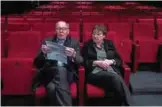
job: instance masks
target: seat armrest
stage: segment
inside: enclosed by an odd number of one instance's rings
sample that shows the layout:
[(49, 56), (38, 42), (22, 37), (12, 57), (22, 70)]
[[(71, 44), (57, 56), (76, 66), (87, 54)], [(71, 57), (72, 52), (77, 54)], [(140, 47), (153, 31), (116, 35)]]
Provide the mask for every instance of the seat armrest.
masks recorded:
[(123, 64), (124, 72), (124, 80), (127, 85), (129, 85), (129, 83), (131, 71), (130, 67), (127, 67), (129, 66), (124, 63)]
[(133, 47), (132, 51), (133, 55), (132, 53), (132, 71), (135, 73), (137, 70), (139, 65), (138, 60), (139, 62), (140, 52), (140, 47), (137, 41), (136, 44), (134, 41), (132, 44), (132, 49)]
[(79, 105), (82, 106), (84, 105), (84, 90), (85, 76), (85, 70), (83, 66), (82, 65), (79, 69), (79, 82), (78, 86), (79, 90), (78, 88), (79, 94), (78, 92), (79, 96), (78, 94), (79, 98)]
[(160, 63), (159, 61), (160, 65), (160, 72), (162, 72), (162, 43), (160, 43), (159, 46), (159, 56), (160, 54), (159, 58), (161, 59), (159, 59)]
[(82, 50), (83, 44), (83, 43), (80, 43), (80, 47)]

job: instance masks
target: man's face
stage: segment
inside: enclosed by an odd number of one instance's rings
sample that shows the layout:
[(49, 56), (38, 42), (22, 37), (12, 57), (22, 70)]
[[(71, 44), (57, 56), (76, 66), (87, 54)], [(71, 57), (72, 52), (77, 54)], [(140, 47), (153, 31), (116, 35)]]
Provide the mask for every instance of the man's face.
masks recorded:
[(58, 22), (57, 26), (56, 24), (56, 29), (57, 37), (60, 39), (66, 39), (67, 35), (68, 37), (69, 32), (69, 28), (65, 22)]

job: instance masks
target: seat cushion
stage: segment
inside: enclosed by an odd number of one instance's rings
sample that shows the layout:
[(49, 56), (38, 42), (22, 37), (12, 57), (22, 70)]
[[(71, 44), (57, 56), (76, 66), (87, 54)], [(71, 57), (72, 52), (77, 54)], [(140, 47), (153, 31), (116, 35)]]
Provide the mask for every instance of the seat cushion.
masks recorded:
[(103, 97), (105, 94), (104, 90), (100, 88), (90, 84), (87, 84), (87, 96), (90, 97)]

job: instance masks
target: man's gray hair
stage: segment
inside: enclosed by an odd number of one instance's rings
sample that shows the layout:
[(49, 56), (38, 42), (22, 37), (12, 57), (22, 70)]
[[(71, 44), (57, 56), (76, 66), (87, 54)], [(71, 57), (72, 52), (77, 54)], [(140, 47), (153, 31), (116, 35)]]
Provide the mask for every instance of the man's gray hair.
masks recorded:
[(68, 28), (69, 28), (69, 23), (68, 23), (65, 21), (58, 21), (56, 24), (56, 28), (59, 22), (60, 23), (65, 23)]

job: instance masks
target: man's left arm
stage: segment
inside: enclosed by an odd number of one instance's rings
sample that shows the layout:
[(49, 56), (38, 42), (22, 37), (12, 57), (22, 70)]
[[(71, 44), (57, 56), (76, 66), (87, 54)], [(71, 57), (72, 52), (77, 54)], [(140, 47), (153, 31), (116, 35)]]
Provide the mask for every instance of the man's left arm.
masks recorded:
[(74, 48), (75, 51), (73, 55), (72, 62), (76, 64), (80, 64), (83, 63), (83, 59), (81, 55), (80, 54), (80, 46), (78, 40), (76, 43), (75, 41)]

